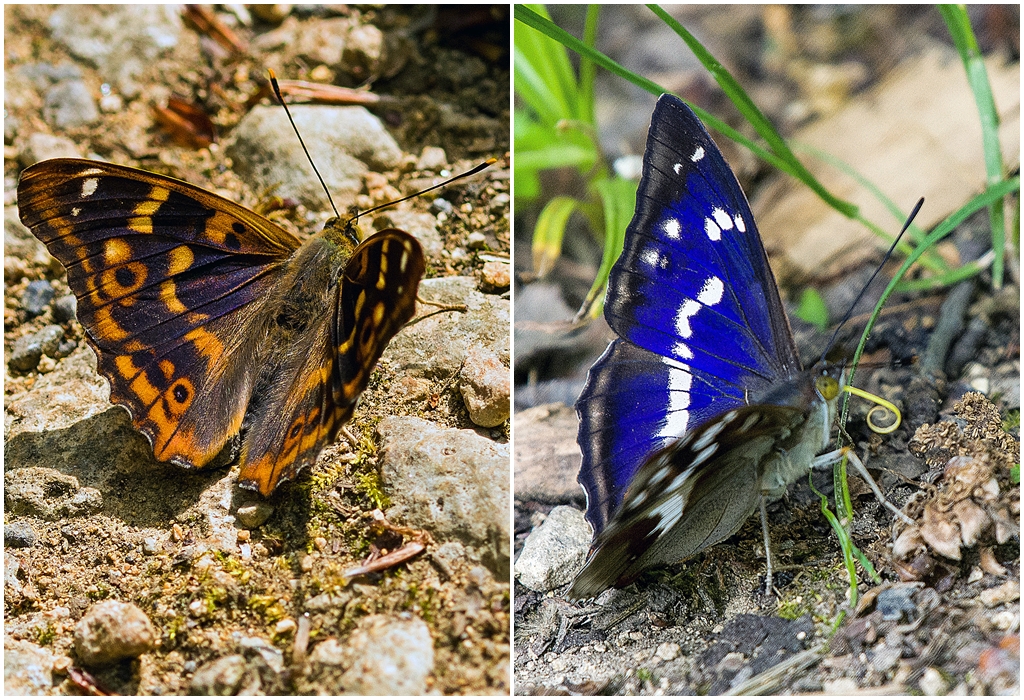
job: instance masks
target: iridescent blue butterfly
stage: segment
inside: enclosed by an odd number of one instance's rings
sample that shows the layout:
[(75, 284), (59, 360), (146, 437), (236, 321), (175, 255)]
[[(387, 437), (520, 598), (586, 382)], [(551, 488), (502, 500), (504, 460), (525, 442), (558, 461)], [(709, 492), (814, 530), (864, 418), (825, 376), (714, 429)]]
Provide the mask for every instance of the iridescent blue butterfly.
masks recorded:
[[(717, 146), (693, 112), (675, 96), (660, 97), (651, 121), (634, 217), (626, 231), (624, 249), (609, 278), (604, 316), (617, 336), (593, 367), (576, 407), (580, 420), (578, 439), (584, 457), (578, 479), (588, 495), (587, 518), (596, 533), (589, 559), (568, 592), (571, 598), (589, 598), (611, 586), (624, 586), (649, 566), (680, 561), (732, 536), (765, 501), (781, 497), (787, 486), (808, 473), (817, 453), (827, 447), (840, 391), (841, 368), (821, 364), (803, 371), (776, 284), (746, 198)], [(817, 459), (833, 461), (837, 452)]]

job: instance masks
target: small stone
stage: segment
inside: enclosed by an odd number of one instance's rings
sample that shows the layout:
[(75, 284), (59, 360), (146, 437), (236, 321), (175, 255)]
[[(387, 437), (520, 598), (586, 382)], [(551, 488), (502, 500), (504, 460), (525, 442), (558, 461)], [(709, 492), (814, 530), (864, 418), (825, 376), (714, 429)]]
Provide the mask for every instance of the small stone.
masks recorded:
[(102, 494), (99, 490), (92, 487), (82, 487), (71, 499), (68, 506), (68, 517), (82, 517), (100, 512), (103, 506), (103, 498)]
[(156, 537), (146, 537), (143, 542), (143, 552), (147, 555), (154, 555), (163, 551), (163, 546)]
[(15, 522), (4, 525), (4, 542), (5, 546), (15, 548), (28, 548), (34, 546), (38, 540), (38, 535), (29, 523), (25, 522)]
[(40, 359), (44, 353), (52, 357), (56, 352), (63, 337), (64, 333), (60, 326), (52, 325), (43, 328), (36, 332), (17, 339), (12, 345), (9, 365), (12, 370), (23, 372), (30, 372), (37, 367)]
[(443, 148), (432, 146), (426, 146), (423, 149), (415, 166), (416, 170), (437, 172), (445, 168), (447, 164), (447, 158), (445, 150)]
[(421, 695), (427, 693), (427, 679), (434, 667), (433, 641), (427, 626), (421, 619), (393, 620), (381, 615), (374, 615), (364, 619), (345, 643), (350, 661), (340, 683), (348, 693), (359, 695)]
[(300, 568), (303, 572), (307, 572), (311, 571), (314, 567), (315, 560), (312, 556), (307, 554), (301, 558), (300, 562)]
[(496, 261), (489, 261), (484, 264), (481, 274), (481, 287), (484, 292), (501, 292), (509, 289), (511, 280), (510, 275), (510, 264)]
[(449, 214), (453, 211), (453, 205), (447, 200), (441, 197), (438, 197), (431, 203), (430, 210), (436, 214), (440, 213)]
[(120, 95), (114, 93), (110, 93), (102, 96), (99, 103), (99, 109), (105, 113), (119, 113), (123, 108), (123, 100)]
[(535, 528), (527, 537), (514, 568), (515, 576), (523, 586), (538, 592), (545, 592), (569, 583), (584, 564), (591, 541), (591, 528), (586, 522), (581, 512), (568, 506), (556, 506), (549, 514), (543, 524)]
[(911, 597), (915, 589), (909, 586), (900, 586), (880, 592), (877, 598), (876, 607), (882, 614), (884, 620), (900, 620), (905, 613), (908, 617), (913, 617), (918, 610)]
[[(250, 6), (250, 10), (254, 16), (263, 21), (276, 26), (281, 24), (284, 20), (292, 11), (292, 4), (254, 4)], [(311, 76), (315, 80), (319, 80), (315, 76)]]
[(207, 696), (232, 696), (236, 694), (241, 685), (247, 670), (246, 660), (243, 656), (236, 654), (217, 659), (205, 664), (196, 671), (190, 684), (191, 694)]
[(248, 504), (239, 507), (236, 513), (236, 517), (239, 523), (250, 530), (257, 528), (266, 522), (274, 512), (273, 508), (270, 504), (263, 502)]
[(34, 280), (26, 286), (21, 296), (21, 305), (25, 312), (28, 318), (33, 318), (42, 314), (46, 309), (55, 295), (52, 285), (47, 280)]
[(938, 670), (932, 667), (928, 667), (921, 677), (919, 682), (919, 686), (922, 692), (928, 696), (938, 696), (945, 695), (948, 689), (948, 685)]
[(146, 614), (134, 604), (111, 600), (104, 600), (90, 607), (75, 628), (74, 641), (76, 654), (85, 666), (103, 666), (122, 659), (138, 657), (154, 648), (157, 640), (155, 629)]
[(996, 587), (987, 589), (981, 592), (979, 596), (982, 603), (987, 607), (993, 607), (1018, 600), (1020, 596), (1020, 585), (1018, 581), (1010, 580)]
[(249, 541), (251, 534), (249, 530), (242, 529), (237, 532), (237, 542), (242, 543)]
[(276, 636), (280, 636), (291, 635), (297, 629), (297, 623), (292, 618), (286, 618), (279, 621), (275, 626), (275, 630), (274, 632)]
[(41, 161), (56, 158), (80, 158), (81, 154), (75, 142), (63, 136), (57, 136), (36, 131), (29, 136), (19, 156), (19, 161), (25, 167)]
[(97, 121), (100, 115), (95, 101), (87, 85), (81, 80), (68, 80), (53, 86), (45, 93), (44, 117), (48, 123), (57, 130), (64, 130), (70, 128), (87, 125)]
[(495, 195), (490, 201), (490, 212), (495, 215), (507, 217), (509, 205), (511, 198), (508, 194), (503, 192)]
[(822, 693), (825, 695), (852, 695), (857, 693), (859, 687), (855, 679), (849, 678), (841, 678), (834, 680), (824, 681), (822, 684)]
[(72, 293), (58, 298), (52, 304), (52, 313), (54, 320), (58, 323), (66, 323), (76, 318), (77, 308), (77, 299)]
[(666, 661), (671, 661), (679, 657), (681, 651), (681, 647), (678, 643), (670, 642), (666, 642), (659, 645), (655, 653), (655, 656), (660, 659)]
[(460, 374), (460, 391), (472, 421), (482, 427), (496, 427), (509, 419), (511, 381), (509, 368), (505, 366), (495, 352), (479, 347), (472, 347), (469, 351)]
[(486, 237), (482, 232), (475, 231), (470, 233), (467, 239), (467, 248), (471, 250), (480, 250), (486, 248)]

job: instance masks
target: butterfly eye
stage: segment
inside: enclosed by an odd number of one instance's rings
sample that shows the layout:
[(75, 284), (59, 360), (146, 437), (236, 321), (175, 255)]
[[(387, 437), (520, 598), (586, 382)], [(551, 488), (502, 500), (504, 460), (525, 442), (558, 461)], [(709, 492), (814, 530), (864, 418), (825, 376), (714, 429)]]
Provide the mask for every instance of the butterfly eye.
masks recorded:
[(816, 389), (820, 396), (827, 401), (834, 399), (839, 394), (839, 384), (837, 380), (830, 376), (821, 376), (816, 379), (815, 384)]

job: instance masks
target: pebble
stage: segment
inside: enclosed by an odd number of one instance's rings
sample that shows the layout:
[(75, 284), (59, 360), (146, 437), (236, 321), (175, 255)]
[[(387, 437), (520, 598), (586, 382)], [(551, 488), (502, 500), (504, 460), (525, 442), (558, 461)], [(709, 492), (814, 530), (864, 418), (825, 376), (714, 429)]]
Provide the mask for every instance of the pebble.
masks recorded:
[[(43, 467), (27, 467), (9, 470), (4, 476), (4, 500), (7, 513), (38, 517), (50, 521), (66, 516), (72, 517), (89, 514), (102, 507), (102, 496), (99, 491), (91, 487), (80, 487), (77, 478), (64, 474), (57, 470)], [(80, 492), (87, 492), (84, 496), (80, 496)]]
[(143, 542), (143, 552), (147, 555), (153, 555), (158, 554), (163, 551), (163, 547), (157, 537), (146, 537)]
[(447, 200), (441, 197), (437, 197), (431, 204), (430, 209), (433, 213), (438, 214), (440, 213), (449, 214), (453, 211), (453, 205)]
[(510, 415), (511, 380), (509, 368), (504, 365), (496, 353), (485, 348), (474, 346), (468, 351), (460, 376), (460, 391), (473, 423), (482, 427), (496, 427), (508, 420)]
[(681, 653), (681, 647), (678, 643), (670, 642), (664, 642), (658, 646), (654, 656), (665, 661), (671, 661), (679, 657)]
[(919, 681), (919, 686), (922, 692), (927, 696), (938, 696), (945, 695), (948, 689), (948, 685), (938, 670), (932, 667), (928, 667), (924, 672)]
[(47, 280), (34, 280), (27, 285), (23, 291), (21, 297), (21, 305), (29, 319), (43, 314), (55, 295), (52, 285)]
[(481, 287), (484, 292), (501, 292), (509, 289), (511, 280), (510, 273), (510, 264), (496, 261), (489, 261), (484, 264), (481, 274)]
[(48, 89), (45, 94), (43, 115), (47, 122), (58, 131), (86, 125), (96, 122), (100, 116), (96, 102), (84, 80), (71, 80), (59, 83)]
[(247, 661), (240, 653), (216, 659), (205, 664), (197, 670), (190, 683), (190, 690), (193, 695), (214, 696), (232, 696), (237, 695), (247, 671)]
[(511, 197), (506, 193), (502, 192), (495, 195), (490, 201), (490, 212), (495, 215), (507, 218), (508, 214)]
[(1018, 581), (1010, 580), (998, 586), (984, 590), (979, 594), (979, 598), (986, 607), (993, 607), (1018, 600), (1020, 596), (1020, 585)]
[(25, 640), (5, 638), (4, 649), (4, 695), (8, 697), (27, 696), (42, 696), (55, 694), (55, 680), (51, 671), (59, 658), (47, 649)]
[(527, 537), (514, 568), (515, 576), (524, 587), (539, 592), (547, 592), (570, 582), (583, 565), (592, 539), (592, 532), (581, 511), (568, 506), (558, 506), (553, 508), (543, 523), (532, 530)]
[(5, 546), (15, 548), (28, 548), (34, 546), (38, 540), (38, 535), (29, 523), (23, 522), (15, 522), (4, 525), (4, 542)]
[(257, 528), (266, 522), (270, 518), (274, 511), (273, 507), (269, 504), (265, 502), (258, 502), (240, 506), (237, 510), (236, 515), (237, 521), (246, 528), (251, 530)]
[(61, 350), (61, 342), (64, 338), (64, 330), (58, 325), (48, 325), (38, 331), (22, 337), (15, 340), (12, 346), (9, 365), (13, 371), (30, 372), (36, 368), (43, 354), (53, 357)]
[(445, 168), (447, 164), (447, 156), (444, 149), (436, 146), (425, 146), (422, 151), (415, 165), (416, 170), (437, 172)]
[(884, 620), (899, 620), (905, 615), (912, 619), (917, 611), (917, 607), (911, 598), (916, 588), (908, 586), (900, 586), (880, 591), (876, 601), (876, 607), (882, 614)]
[(156, 631), (146, 614), (136, 605), (115, 600), (104, 600), (91, 606), (76, 626), (74, 633), (74, 643), (77, 656), (87, 666), (103, 666), (122, 659), (135, 658), (155, 648), (157, 640)]
[(29, 136), (24, 147), (19, 155), (19, 162), (26, 167), (40, 161), (55, 158), (80, 158), (81, 154), (73, 141), (65, 137), (48, 134), (37, 131)]
[(427, 678), (433, 670), (434, 662), (433, 642), (427, 625), (420, 619), (394, 620), (384, 616), (374, 615), (364, 619), (346, 642), (347, 668), (341, 679), (342, 686), (347, 693), (358, 695), (421, 695), (427, 692)]
[(467, 248), (470, 250), (483, 250), (486, 246), (486, 235), (478, 231), (474, 231), (468, 235), (467, 242)]

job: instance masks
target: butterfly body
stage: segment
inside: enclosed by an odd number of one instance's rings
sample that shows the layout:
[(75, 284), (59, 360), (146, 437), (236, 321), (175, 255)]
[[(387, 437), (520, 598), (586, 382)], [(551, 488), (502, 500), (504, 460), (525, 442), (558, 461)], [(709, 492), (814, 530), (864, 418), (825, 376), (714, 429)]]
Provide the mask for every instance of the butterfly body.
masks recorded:
[(32, 165), (23, 172), (18, 191), (20, 218), (67, 269), (69, 286), (78, 299), (78, 317), (98, 358), (98, 370), (110, 381), (112, 401), (129, 409), (136, 427), (150, 439), (156, 459), (189, 468), (207, 467), (243, 428), (240, 483), (269, 496), (276, 486), (313, 462), (350, 416), (376, 362), (391, 338), (413, 315), (418, 284), (426, 268), (421, 248), (413, 236), (396, 229), (380, 231), (358, 245), (336, 220), (304, 243), (256, 213), (185, 182), (126, 167), (74, 159), (57, 159)]
[(692, 111), (672, 95), (662, 95), (652, 118), (634, 216), (626, 232), (623, 251), (609, 278), (604, 316), (618, 336), (591, 369), (576, 408), (580, 418), (578, 441), (584, 454), (579, 479), (587, 494), (587, 518), (596, 532), (589, 559), (568, 593), (573, 598), (590, 598), (612, 585), (625, 585), (648, 567), (683, 560), (735, 534), (763, 500), (780, 498), (787, 486), (808, 473), (816, 454), (828, 445), (841, 379), (838, 367), (802, 368), (767, 257), (742, 190), (714, 142)]

